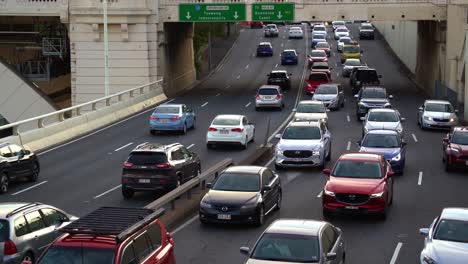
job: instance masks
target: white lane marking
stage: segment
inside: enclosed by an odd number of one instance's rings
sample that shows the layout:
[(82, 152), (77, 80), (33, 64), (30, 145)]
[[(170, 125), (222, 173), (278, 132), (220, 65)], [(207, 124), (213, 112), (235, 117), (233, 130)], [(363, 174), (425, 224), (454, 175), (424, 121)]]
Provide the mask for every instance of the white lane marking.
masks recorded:
[(351, 147), (351, 141), (348, 141), (347, 146), (347, 151), (349, 151)]
[(116, 190), (117, 189), (121, 187), (121, 184), (119, 184), (119, 185), (112, 188), (98, 195), (93, 197), (93, 199), (97, 199), (111, 192)]
[(237, 79), (240, 79), (241, 75), (239, 75), (235, 78)]
[(332, 56), (335, 56), (335, 54), (336, 53), (332, 52)]
[(255, 57), (256, 55), (256, 53), (253, 53), (252, 56)]
[[(113, 127), (117, 125), (125, 122), (131, 119), (147, 113), (151, 111), (154, 111), (155, 106), (143, 111), (143, 112), (131, 116), (112, 124), (108, 126), (104, 127), (86, 135), (76, 139), (63, 144), (50, 149), (44, 151), (37, 154), (39, 156), (60, 148), (74, 143), (81, 140), (101, 132), (109, 128)], [(175, 98), (163, 103), (165, 104), (169, 103), (175, 100)]]
[(284, 47), (284, 43), (281, 43), (281, 47)]
[(221, 71), (222, 67), (223, 69), (224, 64), (221, 64), (216, 71), (217, 72)]
[(196, 145), (194, 144), (192, 144), (188, 146), (187, 149), (189, 149), (193, 147), (194, 146)]
[(347, 115), (347, 121), (350, 122), (351, 120), (350, 121), (350, 117), (351, 116)]
[(249, 68), (249, 64), (247, 64), (245, 68), (247, 70)]
[(226, 86), (225, 89), (228, 89), (232, 86), (230, 84)]
[(205, 107), (208, 103), (209, 102), (205, 102), (205, 103), (201, 105), (201, 107)]
[(418, 141), (415, 134), (413, 133), (412, 132), (412, 136), (415, 142), (419, 142)]
[(286, 125), (293, 116), (294, 114), (294, 112), (291, 112), (290, 114), (276, 130), (272, 133), (268, 139), (268, 142), (272, 140), (277, 133)]
[(339, 77), (339, 73), (337, 71), (336, 76)]
[(216, 93), (216, 97), (220, 96), (221, 94), (222, 93), (218, 93), (217, 95)]
[(335, 63), (335, 66), (338, 67), (338, 65), (339, 64)]
[(419, 173), (418, 181), (418, 185), (422, 185), (422, 181), (423, 173), (421, 170)]
[(323, 191), (319, 191), (321, 192), (317, 195), (317, 198), (321, 198), (323, 194)]
[(115, 152), (116, 150), (116, 152), (125, 148), (133, 144), (133, 142), (131, 142), (127, 144), (114, 150)]
[(240, 31), (241, 33), (244, 32), (245, 29), (241, 29)]
[(10, 195), (14, 196), (27, 191), (37, 187), (44, 184), (48, 182), (47, 180), (42, 182), (41, 182), (31, 186), (20, 191), (16, 192)]
[(276, 64), (275, 67), (276, 69), (278, 66), (278, 64)]
[(245, 107), (247, 108), (251, 103), (252, 102), (250, 102), (246, 104)]
[(199, 218), (198, 214), (196, 215), (180, 226), (173, 231), (171, 233), (172, 237), (173, 236), (178, 232), (193, 222)]
[(268, 167), (274, 162), (275, 158), (276, 157), (272, 157), (265, 165), (265, 167)]
[(396, 247), (393, 255), (390, 261), (390, 264), (395, 264), (397, 260), (398, 256), (403, 244), (402, 242), (398, 242), (397, 246)]

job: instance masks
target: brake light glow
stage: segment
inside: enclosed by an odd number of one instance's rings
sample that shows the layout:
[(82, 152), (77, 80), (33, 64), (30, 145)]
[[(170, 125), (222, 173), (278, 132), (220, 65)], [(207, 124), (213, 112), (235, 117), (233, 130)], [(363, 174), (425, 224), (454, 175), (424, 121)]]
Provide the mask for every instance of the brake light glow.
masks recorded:
[(134, 164), (127, 161), (126, 160), (123, 164), (123, 166), (129, 168), (127, 167), (132, 167), (133, 165)]
[(234, 128), (230, 130), (233, 132), (243, 132), (244, 129), (242, 128)]
[(256, 99), (258, 100), (262, 99), (260, 97), (260, 95), (256, 95)]
[(18, 252), (16, 246), (13, 241), (9, 240), (4, 244), (4, 255), (12, 255), (17, 253)]
[(172, 166), (171, 164), (167, 163), (160, 163), (162, 164), (157, 164), (155, 165), (157, 169), (158, 168), (171, 168)]
[(169, 181), (166, 179), (161, 179), (159, 180), (161, 183), (165, 183)]
[(150, 119), (151, 120), (159, 120), (159, 118), (155, 116), (151, 116)]
[(210, 127), (209, 126), (208, 131), (217, 131), (217, 129), (212, 127)]
[(282, 95), (281, 97), (281, 94), (278, 94), (276, 97), (276, 99), (281, 99)]
[(169, 119), (173, 120), (181, 120), (181, 118), (179, 117), (173, 117)]

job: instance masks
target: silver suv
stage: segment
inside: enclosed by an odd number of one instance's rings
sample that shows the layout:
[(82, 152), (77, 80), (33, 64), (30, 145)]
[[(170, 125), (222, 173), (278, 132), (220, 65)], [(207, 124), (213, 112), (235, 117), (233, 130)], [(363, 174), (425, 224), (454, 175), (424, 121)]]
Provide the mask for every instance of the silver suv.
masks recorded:
[(317, 166), (322, 169), (325, 165), (325, 162), (331, 160), (331, 135), (324, 122), (316, 121), (309, 121), (307, 122), (301, 121), (299, 122), (291, 122), (286, 128), (282, 134), (277, 134), (276, 137), (280, 139), (276, 147), (275, 154), (275, 166), (276, 170), (279, 170), (286, 166), (294, 167), (307, 166)]
[(24, 261), (29, 261), (32, 263), (39, 257), (42, 251), (61, 234), (56, 231), (78, 219), (78, 218), (52, 206), (38, 203), (0, 203), (0, 263), (7, 264), (20, 263)]

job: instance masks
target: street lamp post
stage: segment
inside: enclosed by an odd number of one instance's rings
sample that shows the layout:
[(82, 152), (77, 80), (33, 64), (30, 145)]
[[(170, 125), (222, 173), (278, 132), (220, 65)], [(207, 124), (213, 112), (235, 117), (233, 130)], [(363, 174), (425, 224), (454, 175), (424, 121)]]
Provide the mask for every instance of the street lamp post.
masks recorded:
[(104, 51), (104, 84), (105, 96), (109, 96), (110, 92), (109, 91), (109, 71), (108, 66), (109, 68), (108, 59), (108, 27), (107, 6), (107, 0), (102, 0), (103, 10), (103, 25)]

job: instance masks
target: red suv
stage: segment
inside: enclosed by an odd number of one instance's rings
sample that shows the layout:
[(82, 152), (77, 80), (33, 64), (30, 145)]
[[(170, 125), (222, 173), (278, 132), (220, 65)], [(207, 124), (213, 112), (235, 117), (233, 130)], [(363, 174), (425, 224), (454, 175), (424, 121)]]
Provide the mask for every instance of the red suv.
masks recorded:
[(323, 209), (323, 213), (325, 217), (330, 216), (331, 213), (353, 213), (376, 214), (380, 215), (385, 218), (387, 210), (387, 206), (391, 205), (393, 198), (393, 172), (390, 165), (383, 155), (379, 154), (365, 153), (348, 153), (342, 155), (337, 161), (333, 169), (324, 169), (323, 172), (329, 176), (324, 188), (322, 197)]
[[(175, 264), (174, 249), (174, 243), (172, 238), (158, 218), (163, 214), (163, 210), (156, 211), (150, 209), (134, 208), (103, 207), (94, 211), (60, 230), (63, 234), (52, 242), (35, 264), (49, 263), (117, 264)], [(23, 261), (23, 264), (31, 262)]]
[(305, 80), (305, 87), (304, 87), (306, 94), (314, 94), (317, 87), (322, 84), (326, 84), (331, 82), (331, 80), (326, 72), (311, 72), (308, 79)]
[(468, 127), (454, 127), (443, 139), (443, 160), (445, 164), (446, 171), (450, 171), (453, 167), (457, 166), (461, 167), (468, 166)]

